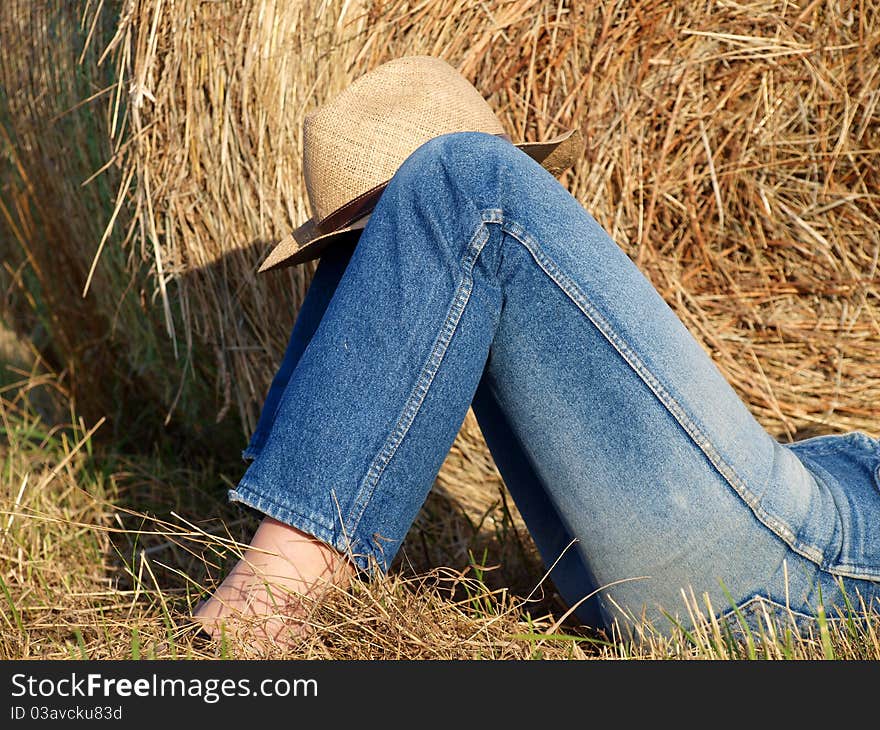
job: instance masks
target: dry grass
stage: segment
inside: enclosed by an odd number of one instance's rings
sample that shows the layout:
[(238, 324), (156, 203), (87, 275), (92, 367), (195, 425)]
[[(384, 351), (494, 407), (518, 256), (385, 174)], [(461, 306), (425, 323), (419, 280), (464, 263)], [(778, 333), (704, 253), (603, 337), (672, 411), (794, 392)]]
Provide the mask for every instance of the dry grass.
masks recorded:
[[(52, 389), (66, 392), (87, 424), (108, 418), (95, 435), (108, 448), (143, 449), (166, 427), (186, 443), (237, 445), (251, 430), (314, 264), (256, 277), (256, 266), (273, 241), (309, 215), (298, 166), (302, 115), (377, 63), (402, 54), (428, 53), (446, 58), (484, 91), (514, 138), (533, 140), (577, 124), (587, 140), (581, 162), (562, 180), (642, 268), (769, 431), (783, 440), (856, 429), (880, 436), (880, 269), (880, 64), (880, 3), (768, 2), (585, 2), (565, 0), (398, 0), (244, 1), (81, 0), (71, 4), (7, 0), (0, 7), (0, 230), (4, 317), (60, 377)], [(154, 638), (162, 633), (163, 602), (186, 606), (186, 584), (174, 570), (206, 577), (205, 566), (166, 536), (136, 536), (136, 513), (191, 497), (189, 485), (214, 478), (186, 508), (246, 533), (222, 501), (217, 465), (192, 474), (145, 462), (125, 466), (110, 482), (123, 496), (84, 497), (77, 456), (50, 480), (60, 495), (80, 495), (70, 522), (49, 498), (31, 492), (33, 516), (14, 520), (17, 550), (2, 544), (12, 592), (33, 627), (18, 639), (4, 628), (3, 647), (28, 655), (68, 653), (76, 626), (90, 655), (118, 655), (132, 648), (116, 640), (135, 623)], [(487, 592), (506, 585), (521, 599), (538, 571), (532, 549), (469, 412), (407, 548), (418, 576), (437, 564), (464, 570), (483, 549), (504, 568), (486, 574)], [(462, 642), (461, 652), (529, 652), (535, 640), (506, 640), (523, 631), (519, 610), (476, 619), (443, 593), (454, 580), (439, 574), (425, 587), (399, 576), (381, 588), (396, 597), (383, 603), (371, 589), (364, 601), (377, 634), (393, 636), (395, 644), (371, 643), (343, 600), (335, 623), (338, 637), (354, 631), (376, 655), (415, 652), (422, 612), (461, 639), (476, 631), (486, 644)], [(71, 568), (70, 613), (55, 617), (59, 586), (16, 582), (27, 561), (74, 544), (82, 537), (111, 562)], [(146, 539), (169, 567), (157, 581), (98, 597), (108, 571), (138, 573), (142, 565), (104, 551), (114, 534), (128, 550)], [(6, 487), (14, 499), (24, 473), (49, 474), (37, 462), (66, 452), (51, 439), (37, 449), (29, 440), (8, 446)], [(544, 655), (585, 652), (583, 643), (540, 641)], [(361, 652), (350, 641), (315, 640), (314, 652)], [(95, 605), (112, 617), (114, 643), (103, 640)], [(655, 653), (690, 656), (695, 644), (684, 641)], [(551, 594), (532, 615), (560, 610)], [(458, 651), (443, 640), (433, 652)]]
[[(88, 429), (83, 421), (51, 428), (33, 412), (21, 388), (8, 388), (0, 404), (4, 438), (2, 450), (3, 487), (0, 491), (0, 604), (0, 658), (254, 657), (244, 644), (212, 644), (197, 638), (186, 618), (195, 602), (230, 563), (257, 520), (227, 507), (217, 512), (220, 473), (211, 464), (185, 470), (162, 454), (134, 459), (109, 452), (95, 453), (92, 438), (101, 421)], [(503, 658), (528, 656), (533, 649), (528, 640), (510, 638), (526, 628), (506, 590), (491, 590), (474, 570), (412, 573), (412, 566), (402, 567), (391, 576), (330, 599), (313, 618), (316, 632), (288, 656), (309, 657)], [(279, 656), (282, 652), (265, 651), (259, 656)]]
[[(178, 393), (182, 425), (189, 424), (188, 437), (194, 440), (214, 419), (212, 355), (186, 364), (175, 357), (175, 347), (165, 331), (163, 314), (152, 305), (153, 280), (149, 264), (122, 243), (132, 229), (126, 194), (136, 195), (113, 160), (118, 148), (107, 132), (112, 114), (105, 103), (115, 85), (111, 66), (98, 63), (103, 46), (117, 25), (109, 4), (92, 18), (96, 3), (53, 3), (12, 0), (0, 4), (0, 141), (0, 249), (2, 255), (0, 312), (5, 323), (36, 347), (76, 401), (78, 412), (90, 420), (109, 419), (103, 436), (134, 445), (161, 429), (166, 412)], [(87, 297), (81, 296), (97, 249), (106, 241)], [(104, 235), (107, 224), (117, 206), (116, 228)], [(179, 388), (184, 372), (190, 384), (186, 392)]]

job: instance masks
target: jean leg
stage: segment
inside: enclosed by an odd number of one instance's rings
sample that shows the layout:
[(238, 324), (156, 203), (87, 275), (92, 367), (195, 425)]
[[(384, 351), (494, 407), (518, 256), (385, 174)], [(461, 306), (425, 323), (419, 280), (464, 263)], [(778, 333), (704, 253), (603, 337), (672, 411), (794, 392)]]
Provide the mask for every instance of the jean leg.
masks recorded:
[(473, 410), (495, 463), (525, 523), (555, 586), (568, 606), (577, 605), (575, 613), (580, 621), (589, 626), (601, 626), (603, 622), (599, 609), (596, 584), (579, 550), (574, 548), (575, 537), (569, 532), (548, 495), (546, 488), (540, 479), (487, 381), (482, 379), (472, 401)]
[[(567, 533), (521, 447), (516, 440), (492, 392), (483, 385), (478, 387), (472, 405), (490, 451), (548, 569), (553, 566), (551, 577), (560, 593), (570, 605), (597, 590), (578, 551), (570, 549), (573, 537)], [(263, 406), (257, 426), (243, 457), (251, 461), (258, 456), (275, 419), (280, 399), (294, 369), (317, 327), (353, 253), (355, 242), (346, 242), (328, 249), (319, 261), (305, 298), (298, 313), (290, 339)], [(576, 613), (583, 623), (595, 626), (601, 623), (596, 600), (581, 601)]]
[[(856, 577), (835, 569), (844, 532), (834, 485), (815, 477), (793, 451), (776, 442), (758, 424), (706, 354), (638, 269), (554, 178), (507, 142), (487, 135), (469, 133), (443, 136), (424, 145), (405, 162), (382, 196), (331, 301), (285, 389), (265, 447), (230, 496), (352, 553), (358, 565), (387, 567), (426, 496), (481, 381), (485, 381), (568, 534), (576, 536), (580, 557), (602, 589), (600, 602), (606, 621), (642, 614), (654, 622), (668, 612), (681, 616), (681, 591), (691, 587), (723, 609), (729, 595), (737, 604), (755, 595), (790, 596), (782, 578), (793, 577), (792, 602), (807, 611), (818, 576)], [(875, 591), (878, 584), (859, 579), (857, 587)]]
[[(820, 593), (828, 605), (843, 605), (842, 590), (870, 601), (880, 595), (880, 533), (877, 529), (880, 501), (875, 478), (880, 460), (876, 440), (852, 436), (843, 468), (830, 459), (841, 479), (798, 456), (797, 450), (778, 443), (758, 423), (711, 360), (641, 272), (600, 227), (550, 176), (512, 161), (501, 185), (488, 176), (470, 192), (483, 203), (486, 219), (504, 232), (496, 281), (503, 290), (503, 306), (488, 357), (485, 379), (569, 534), (575, 535), (590, 576), (604, 588), (599, 599), (606, 622), (647, 620), (668, 629), (667, 616), (687, 617), (682, 592), (705, 595), (717, 611), (750, 602), (757, 596), (808, 616), (814, 612)], [(867, 441), (868, 455), (854, 449)]]
[(314, 333), (341, 278), (356, 244), (356, 240), (342, 242), (328, 250), (319, 261), (302, 304), (297, 315), (286, 349), (263, 404), (258, 422), (246, 448), (242, 453), (242, 459), (250, 462), (258, 456), (273, 425), (281, 396), (303, 352)]
[[(260, 453), (229, 497), (296, 527), (347, 553), (364, 572), (388, 568), (426, 497), (464, 419), (481, 376), (501, 304), (501, 290), (492, 282), (492, 258), (480, 256), (489, 233), (471, 204), (463, 209), (441, 189), (422, 185), (415, 164), (404, 165), (382, 194), (325, 312), (280, 397), (273, 423)], [(431, 200), (439, 195), (441, 204), (433, 208)]]

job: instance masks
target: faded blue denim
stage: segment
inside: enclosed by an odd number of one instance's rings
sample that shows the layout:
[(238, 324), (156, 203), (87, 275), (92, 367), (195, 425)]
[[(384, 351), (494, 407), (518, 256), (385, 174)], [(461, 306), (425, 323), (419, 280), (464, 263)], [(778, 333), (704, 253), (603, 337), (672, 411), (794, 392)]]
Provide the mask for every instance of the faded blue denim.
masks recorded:
[(632, 261), (554, 177), (507, 141), (477, 132), (436, 137), (411, 155), (390, 182), (359, 241), (325, 253), (317, 269), (245, 457), (253, 460), (231, 497), (353, 555), (360, 568), (387, 570), (428, 493), (471, 403), (495, 461), (542, 554), (558, 590), (583, 621), (599, 627), (645, 619), (666, 632), (670, 615), (691, 624), (681, 593), (708, 596), (718, 616), (739, 608), (755, 622), (766, 607), (808, 623), (822, 597), (826, 607), (843, 604), (842, 587), (852, 601), (872, 602), (880, 590), (880, 442), (860, 431), (781, 444), (763, 429), (694, 338)]

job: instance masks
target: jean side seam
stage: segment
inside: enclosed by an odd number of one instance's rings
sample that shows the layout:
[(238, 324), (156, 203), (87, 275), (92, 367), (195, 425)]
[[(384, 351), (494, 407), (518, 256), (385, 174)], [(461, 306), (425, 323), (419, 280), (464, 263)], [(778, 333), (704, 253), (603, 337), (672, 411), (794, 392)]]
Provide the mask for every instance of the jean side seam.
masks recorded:
[(444, 320), (434, 341), (427, 359), (421, 369), (415, 385), (406, 400), (396, 423), (379, 452), (370, 465), (353, 502), (346, 524), (346, 531), (350, 536), (357, 529), (381, 477), (409, 430), (427, 395), (457, 327), (471, 294), (473, 283), (472, 271), (476, 260), (489, 238), (489, 231), (481, 221), (470, 240), (462, 260), (462, 273)]
[[(583, 313), (618, 352), (661, 402), (724, 478), (750, 508), (757, 518), (797, 552), (815, 563), (824, 570), (836, 572), (827, 565), (823, 554), (811, 546), (802, 543), (787, 525), (761, 508), (757, 497), (746, 485), (730, 464), (728, 464), (696, 423), (644, 364), (635, 352), (591, 303), (577, 285), (543, 250), (536, 240), (519, 224), (514, 221), (505, 219), (501, 227), (525, 248), (544, 272)], [(863, 573), (849, 576), (858, 578), (865, 577)]]

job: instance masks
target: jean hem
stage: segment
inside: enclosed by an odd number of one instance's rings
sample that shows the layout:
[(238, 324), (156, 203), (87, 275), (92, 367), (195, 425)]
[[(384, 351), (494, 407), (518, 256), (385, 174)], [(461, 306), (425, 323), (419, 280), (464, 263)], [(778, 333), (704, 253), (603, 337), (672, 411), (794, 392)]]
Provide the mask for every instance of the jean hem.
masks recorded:
[(362, 573), (372, 577), (382, 566), (376, 562), (370, 551), (362, 548), (362, 543), (339, 534), (313, 518), (274, 502), (245, 485), (239, 484), (237, 488), (228, 491), (228, 498), (230, 502), (242, 504), (312, 536), (349, 558)]

